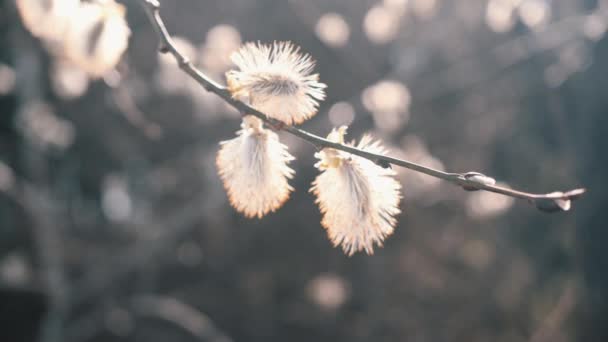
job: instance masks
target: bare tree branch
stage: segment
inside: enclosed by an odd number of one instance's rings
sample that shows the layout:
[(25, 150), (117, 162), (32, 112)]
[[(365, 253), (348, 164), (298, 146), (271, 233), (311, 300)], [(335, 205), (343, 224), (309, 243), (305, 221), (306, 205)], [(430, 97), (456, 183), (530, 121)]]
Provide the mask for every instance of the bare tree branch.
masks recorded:
[(219, 96), (226, 102), (241, 112), (258, 117), (275, 129), (283, 130), (312, 144), (318, 149), (331, 148), (339, 150), (368, 159), (383, 167), (389, 167), (393, 165), (399, 166), (450, 182), (459, 186), (468, 191), (484, 190), (515, 198), (525, 199), (536, 206), (540, 211), (551, 212), (568, 211), (571, 207), (571, 202), (584, 194), (585, 189), (581, 188), (563, 192), (559, 191), (543, 194), (530, 193), (496, 185), (494, 179), (478, 172), (450, 173), (438, 170), (409, 161), (388, 156), (372, 153), (350, 146), (333, 142), (293, 126), (287, 125), (278, 120), (269, 117), (265, 114), (232, 97), (231, 93), (224, 86), (220, 85), (194, 66), (176, 47), (160, 15), (160, 5), (158, 0), (139, 0), (145, 11), (159, 39), (159, 52), (164, 53), (170, 53), (176, 60), (180, 69), (186, 73), (207, 90)]
[(229, 342), (233, 340), (217, 327), (208, 316), (196, 308), (178, 300), (176, 298), (153, 295), (138, 295), (131, 300), (132, 304), (132, 310), (139, 315), (163, 320), (172, 323), (187, 332), (199, 341)]

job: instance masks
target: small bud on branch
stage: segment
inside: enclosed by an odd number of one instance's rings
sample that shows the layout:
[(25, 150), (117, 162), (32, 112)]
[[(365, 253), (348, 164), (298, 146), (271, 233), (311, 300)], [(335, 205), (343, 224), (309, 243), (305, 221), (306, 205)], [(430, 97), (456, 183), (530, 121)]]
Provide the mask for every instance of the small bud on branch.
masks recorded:
[(464, 179), (469, 183), (464, 185), (463, 183), (462, 188), (467, 191), (475, 191), (480, 190), (478, 186), (489, 185), (496, 185), (496, 180), (492, 178), (482, 174), (478, 172), (468, 172), (463, 175)]

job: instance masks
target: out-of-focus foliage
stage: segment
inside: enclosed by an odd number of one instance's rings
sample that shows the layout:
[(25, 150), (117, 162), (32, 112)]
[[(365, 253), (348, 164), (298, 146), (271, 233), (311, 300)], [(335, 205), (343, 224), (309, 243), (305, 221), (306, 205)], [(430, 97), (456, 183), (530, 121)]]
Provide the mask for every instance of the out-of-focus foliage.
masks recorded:
[(488, 193), (468, 192), (413, 172), (396, 168), (405, 193), (395, 232), (374, 255), (346, 257), (328, 241), (312, 194), (306, 192), (317, 173), (313, 147), (281, 133), (280, 137), (297, 159), (289, 165), (298, 172), (291, 184), (296, 190), (280, 211), (259, 220), (247, 220), (230, 208), (214, 163), (219, 141), (231, 138), (239, 124), (239, 115), (182, 73), (170, 56), (156, 55), (157, 39), (136, 1), (125, 1), (131, 43), (116, 71), (91, 83), (86, 74), (61, 60), (23, 28), (13, 0), (0, 2), (0, 303), (1, 341), (31, 340), (34, 331), (45, 341), (311, 341), (455, 341), (608, 341), (605, 318), (608, 313), (605, 243), (607, 167), (608, 44), (604, 37), (608, 21), (608, 2), (597, 0), (425, 0), (163, 1), (163, 16), (183, 52), (219, 82), (231, 66), (228, 56), (245, 41), (291, 40), (313, 56), (328, 93), (317, 115), (302, 126), (323, 136), (333, 127), (347, 123), (354, 138), (368, 131), (385, 142), (393, 155), (437, 168), (458, 171), (479, 170), (513, 186), (539, 191), (583, 185), (591, 190), (572, 213), (546, 216), (522, 203)]

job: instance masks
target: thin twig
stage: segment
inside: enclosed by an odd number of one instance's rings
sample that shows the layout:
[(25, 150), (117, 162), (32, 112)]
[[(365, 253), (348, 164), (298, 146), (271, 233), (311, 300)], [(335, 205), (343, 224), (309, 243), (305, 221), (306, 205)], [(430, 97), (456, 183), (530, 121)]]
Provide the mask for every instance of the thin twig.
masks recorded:
[[(44, 342), (58, 342), (64, 340), (64, 331), (70, 309), (70, 294), (64, 255), (63, 241), (65, 233), (63, 227), (65, 223), (60, 220), (62, 212), (59, 202), (50, 200), (49, 173), (49, 161), (43, 150), (25, 138), (24, 142), (15, 144), (20, 147), (22, 172), (29, 181), (25, 182), (13, 175), (12, 183), (6, 185), (4, 191), (18, 203), (31, 221), (31, 230), (40, 271), (39, 278), (44, 285), (45, 294), (48, 298), (48, 306), (41, 324), (38, 340)], [(27, 33), (15, 22), (9, 22), (9, 38), (13, 48), (11, 52), (17, 73), (20, 77), (16, 91), (18, 102), (17, 112), (23, 111), (26, 106), (43, 98), (43, 58), (41, 52)], [(17, 9), (12, 1), (7, 3), (7, 18), (18, 18)]]
[(198, 341), (216, 341), (229, 342), (233, 340), (219, 329), (207, 315), (196, 308), (181, 301), (175, 298), (152, 295), (137, 295), (131, 300), (133, 312), (141, 316), (160, 319), (174, 324), (190, 334)]
[(347, 152), (372, 161), (383, 167), (390, 167), (390, 165), (396, 165), (453, 183), (468, 191), (484, 190), (520, 199), (525, 199), (532, 203), (540, 210), (547, 212), (568, 211), (571, 206), (571, 201), (580, 197), (586, 190), (581, 188), (564, 192), (559, 191), (543, 194), (529, 193), (495, 185), (495, 180), (478, 172), (450, 173), (438, 170), (409, 161), (392, 157), (368, 152), (351, 146), (333, 142), (293, 126), (287, 125), (278, 120), (269, 117), (265, 114), (234, 98), (225, 86), (220, 85), (194, 66), (176, 47), (160, 15), (160, 5), (158, 0), (139, 0), (143, 7), (159, 39), (159, 52), (164, 53), (170, 53), (176, 60), (180, 68), (208, 91), (217, 95), (240, 112), (256, 116), (274, 128), (283, 130), (312, 144), (318, 149), (331, 148)]
[(530, 337), (529, 342), (541, 342), (559, 340), (559, 336), (566, 320), (576, 306), (577, 304), (577, 292), (573, 282), (567, 283), (555, 305), (544, 318), (538, 327)]

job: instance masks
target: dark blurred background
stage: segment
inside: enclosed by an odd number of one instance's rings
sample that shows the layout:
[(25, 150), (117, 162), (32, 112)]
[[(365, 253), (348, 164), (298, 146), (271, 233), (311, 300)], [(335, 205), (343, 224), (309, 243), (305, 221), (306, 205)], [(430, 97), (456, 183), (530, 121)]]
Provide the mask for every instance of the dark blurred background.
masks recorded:
[(0, 1), (0, 341), (149, 341), (535, 341), (608, 341), (608, 259), (603, 247), (607, 244), (608, 90), (608, 1), (574, 0), (277, 0), (162, 1), (162, 15), (184, 52), (219, 82), (230, 65), (227, 56), (245, 41), (291, 40), (315, 57), (322, 82), (328, 83), (328, 96), (317, 116), (302, 126), (323, 136), (335, 125), (350, 124), (351, 139), (369, 131), (389, 145), (393, 155), (451, 171), (482, 171), (513, 187), (542, 192), (586, 186), (589, 191), (569, 213), (543, 214), (524, 202), (482, 192), (466, 193), (452, 185), (399, 169), (405, 196), (397, 230), (373, 256), (359, 254), (349, 258), (330, 244), (320, 223), (320, 214), (308, 189), (316, 173), (312, 147), (287, 135), (280, 135), (295, 156), (295, 193), (281, 210), (260, 220), (246, 220), (229, 206), (214, 164), (219, 141), (232, 138), (239, 125), (238, 114), (183, 75), (169, 57), (156, 55), (157, 39), (137, 1), (125, 1), (131, 33), (130, 46), (116, 72), (96, 82), (54, 59), (22, 26), (11, 0)]

